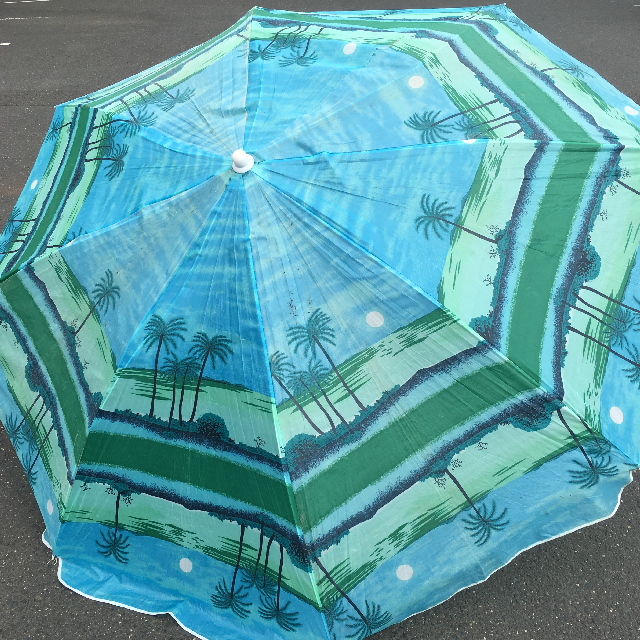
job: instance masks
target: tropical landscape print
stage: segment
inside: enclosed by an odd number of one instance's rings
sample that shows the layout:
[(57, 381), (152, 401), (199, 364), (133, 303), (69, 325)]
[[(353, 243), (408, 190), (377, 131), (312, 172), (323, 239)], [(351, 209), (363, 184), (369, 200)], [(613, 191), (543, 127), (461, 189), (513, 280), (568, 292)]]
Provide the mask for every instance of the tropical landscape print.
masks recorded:
[[(303, 638), (361, 640), (486, 578), (525, 548), (612, 515), (640, 455), (640, 310), (640, 107), (531, 29), (503, 5), (464, 9), (302, 14), (255, 8), (221, 36), (116, 85), (58, 106), (33, 171), (0, 237), (0, 415), (47, 522), (44, 540), (58, 557), (61, 582), (88, 596), (152, 613), (169, 612), (190, 632), (207, 639)], [(232, 169), (231, 155), (239, 148), (254, 156), (254, 167), (242, 175)]]

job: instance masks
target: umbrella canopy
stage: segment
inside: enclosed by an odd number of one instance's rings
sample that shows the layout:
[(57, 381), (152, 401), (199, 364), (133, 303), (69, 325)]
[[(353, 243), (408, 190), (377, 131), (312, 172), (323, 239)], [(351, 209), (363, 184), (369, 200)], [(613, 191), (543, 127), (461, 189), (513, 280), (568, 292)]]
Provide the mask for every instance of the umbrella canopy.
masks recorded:
[(36, 164), (0, 239), (0, 412), (47, 523), (43, 538), (60, 560), (59, 579), (85, 595), (153, 613), (170, 612), (186, 628), (203, 638), (363, 638), (484, 579), (521, 550), (612, 514), (640, 456), (634, 418), (640, 404), (640, 274), (635, 263), (640, 229), (640, 108), (593, 72), (554, 46), (501, 5), (468, 9), (302, 14), (256, 8), (221, 36), (123, 82), (58, 107)]

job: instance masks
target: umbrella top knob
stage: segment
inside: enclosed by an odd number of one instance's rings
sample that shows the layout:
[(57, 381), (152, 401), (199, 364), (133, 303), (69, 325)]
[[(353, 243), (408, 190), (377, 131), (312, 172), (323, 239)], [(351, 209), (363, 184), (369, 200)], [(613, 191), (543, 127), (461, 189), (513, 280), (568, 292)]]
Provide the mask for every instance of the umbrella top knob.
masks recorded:
[(237, 173), (245, 173), (253, 167), (254, 163), (254, 158), (249, 154), (245, 153), (242, 149), (237, 149), (232, 155), (232, 166), (233, 170)]

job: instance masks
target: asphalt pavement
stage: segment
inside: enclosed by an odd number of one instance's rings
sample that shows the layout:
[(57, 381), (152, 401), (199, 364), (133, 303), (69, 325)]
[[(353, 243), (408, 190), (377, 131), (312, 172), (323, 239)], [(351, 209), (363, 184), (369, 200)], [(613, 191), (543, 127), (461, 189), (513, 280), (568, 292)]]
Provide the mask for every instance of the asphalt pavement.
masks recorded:
[[(26, 181), (51, 120), (54, 105), (114, 83), (203, 42), (227, 28), (252, 7), (251, 2), (203, 0), (0, 0), (0, 228), (7, 218)], [(624, 490), (620, 507), (613, 518), (528, 550), (479, 585), (468, 588), (441, 605), (375, 635), (376, 640), (530, 639), (631, 640), (640, 637), (640, 491), (637, 480)], [(0, 640), (96, 640), (186, 640), (192, 637), (167, 616), (149, 616), (87, 599), (63, 587), (56, 578), (57, 563), (40, 540), (44, 525), (21, 466), (3, 429), (0, 433)], [(507, 5), (532, 28), (593, 69), (636, 102), (640, 102), (640, 0), (513, 0)], [(272, 7), (305, 11), (441, 7), (441, 3), (388, 0), (282, 2)], [(447, 6), (465, 6), (469, 3), (446, 1)]]

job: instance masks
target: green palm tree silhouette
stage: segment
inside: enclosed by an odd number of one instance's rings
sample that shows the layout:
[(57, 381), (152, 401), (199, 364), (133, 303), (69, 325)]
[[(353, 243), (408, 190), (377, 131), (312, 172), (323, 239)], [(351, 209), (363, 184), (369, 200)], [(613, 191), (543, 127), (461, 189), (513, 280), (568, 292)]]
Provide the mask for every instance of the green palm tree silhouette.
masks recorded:
[(301, 395), (307, 392), (329, 421), (332, 431), (337, 435), (335, 424), (333, 420), (326, 410), (313, 393), (309, 385), (314, 385), (307, 371), (301, 370), (290, 371), (288, 378), (287, 383), (295, 395)]
[(347, 427), (348, 431), (352, 433), (352, 431), (347, 422), (330, 400), (321, 383), (322, 381), (327, 375), (329, 371), (322, 363), (316, 360), (310, 359), (308, 363), (307, 372), (314, 386), (319, 389), (328, 405), (337, 416), (342, 423)]
[(146, 334), (143, 343), (147, 351), (157, 343), (157, 348), (154, 367), (154, 380), (150, 411), (148, 416), (153, 417), (155, 399), (157, 388), (158, 363), (161, 349), (163, 344), (168, 355), (171, 347), (176, 350), (177, 345), (175, 340), (180, 339), (184, 341), (183, 333), (186, 332), (186, 323), (182, 317), (177, 317), (165, 323), (164, 319), (157, 314), (153, 314), (147, 323), (145, 327)]
[(640, 385), (640, 354), (636, 346), (631, 343), (629, 351), (629, 357), (628, 361), (631, 365), (631, 368), (623, 369), (625, 375), (632, 383)]
[(301, 53), (297, 50), (292, 51), (289, 55), (282, 58), (279, 62), (279, 66), (284, 67), (295, 65), (303, 67), (307, 67), (313, 64), (317, 61), (317, 54), (314, 52), (307, 54), (305, 48), (305, 52)]
[(305, 325), (295, 325), (288, 328), (287, 331), (288, 343), (294, 346), (294, 353), (297, 352), (298, 348), (302, 347), (305, 358), (310, 354), (315, 360), (316, 356), (316, 347), (319, 347), (322, 352), (327, 359), (332, 369), (347, 391), (355, 401), (361, 410), (365, 410), (364, 406), (347, 384), (335, 365), (329, 354), (322, 343), (323, 341), (334, 346), (335, 333), (330, 324), (330, 317), (318, 308), (312, 312)]
[(170, 356), (166, 357), (162, 366), (162, 372), (172, 383), (172, 401), (169, 418), (169, 428), (171, 428), (171, 424), (174, 412), (176, 396), (176, 389), (178, 377), (182, 374), (182, 361), (177, 357), (175, 353), (170, 353)]
[[(277, 32), (271, 41), (264, 48), (259, 45), (257, 50), (249, 50), (248, 57), (248, 62), (250, 63), (258, 59), (268, 60), (273, 59), (278, 51), (277, 44), (280, 35), (289, 27), (285, 27)], [(277, 45), (272, 50), (273, 44)]]
[(86, 153), (99, 150), (102, 153), (110, 154), (114, 148), (115, 144), (115, 137), (117, 133), (117, 128), (109, 127), (103, 135), (103, 137), (91, 142), (86, 145)]
[(176, 105), (184, 103), (191, 99), (195, 92), (195, 90), (191, 88), (183, 89), (184, 90), (177, 89), (173, 95), (166, 90), (162, 85), (157, 82), (153, 82), (152, 84), (157, 86), (164, 92), (158, 97), (155, 100), (163, 111), (167, 112), (173, 109)]
[[(38, 446), (37, 449), (36, 455), (27, 471), (27, 477), (30, 474), (37, 461), (41, 454), (43, 446), (48, 439), (55, 426), (55, 421), (52, 415), (52, 424), (44, 437)], [(34, 432), (34, 436), (42, 422), (46, 414), (50, 411), (49, 405), (46, 410), (40, 419), (39, 423)]]
[[(604, 459), (591, 459), (580, 442), (578, 438), (567, 422), (560, 408), (555, 410), (560, 420), (571, 436), (577, 446), (580, 450), (586, 461), (587, 465), (577, 460), (572, 460), (579, 468), (568, 471), (572, 477), (570, 483), (580, 485), (581, 488), (589, 488), (596, 485), (599, 481), (600, 477), (612, 477), (617, 475), (618, 471), (617, 467), (610, 464), (610, 458)], [(595, 440), (595, 435), (582, 418), (578, 416), (580, 420)], [(603, 449), (596, 439), (598, 447), (597, 456), (604, 455)]]
[(451, 133), (452, 129), (452, 125), (445, 125), (444, 123), (452, 119), (498, 102), (498, 98), (475, 107), (447, 116), (443, 118), (439, 118), (441, 111), (426, 111), (421, 115), (415, 112), (409, 119), (405, 121), (405, 125), (421, 132), (421, 142), (425, 144), (431, 144), (448, 140), (445, 136)]
[(153, 126), (157, 120), (157, 116), (153, 113), (149, 113), (146, 106), (140, 107), (135, 114), (125, 100), (121, 99), (120, 100), (125, 106), (130, 115), (130, 119), (124, 119), (112, 120), (112, 122), (118, 122), (119, 131), (123, 133), (125, 137), (132, 137), (138, 133), (142, 127), (146, 127)]
[(497, 244), (496, 240), (480, 234), (454, 222), (448, 219), (453, 216), (450, 212), (454, 210), (446, 201), (442, 202), (437, 198), (431, 199), (429, 195), (423, 194), (421, 201), (421, 208), (423, 213), (415, 218), (414, 223), (417, 232), (424, 231), (425, 238), (429, 241), (429, 232), (431, 231), (440, 239), (442, 239), (441, 233), (446, 233), (449, 228), (447, 225), (451, 225), (455, 227), (493, 244)]
[(34, 222), (36, 218), (28, 219), (22, 218), (20, 217), (22, 214), (20, 209), (16, 205), (13, 209), (7, 220), (5, 230), (9, 229), (12, 233), (14, 231), (13, 226), (18, 225), (25, 223)]
[(372, 602), (365, 600), (366, 613), (363, 612), (348, 595), (346, 592), (341, 589), (331, 576), (322, 563), (319, 558), (315, 558), (315, 562), (332, 585), (345, 600), (352, 606), (358, 617), (348, 615), (349, 624), (345, 625), (354, 631), (346, 637), (363, 640), (383, 627), (388, 625), (392, 619), (392, 615), (386, 611), (382, 611), (381, 607)]
[(195, 374), (199, 367), (199, 362), (194, 358), (188, 357), (181, 361), (182, 369), (182, 384), (179, 405), (179, 422), (182, 427), (183, 423), (183, 417), (182, 410), (184, 398), (185, 386), (186, 382), (195, 378)]
[(445, 471), (446, 475), (450, 478), (469, 504), (474, 513), (470, 513), (467, 517), (461, 520), (468, 526), (464, 528), (470, 531), (476, 545), (481, 546), (485, 544), (490, 538), (492, 531), (501, 531), (509, 524), (509, 520), (504, 521), (507, 511), (506, 507), (500, 514), (496, 514), (496, 506), (494, 501), (490, 513), (487, 506), (483, 503), (477, 508), (456, 477), (447, 468)]
[(103, 161), (108, 161), (112, 163), (107, 170), (107, 177), (110, 181), (119, 176), (124, 171), (124, 159), (128, 153), (129, 149), (128, 144), (115, 144), (109, 151), (109, 155), (90, 158), (86, 158), (84, 162)]
[[(44, 407), (46, 401), (39, 393), (33, 402), (22, 419), (20, 423), (11, 425), (5, 425), (9, 434), (12, 443), (14, 442), (14, 438), (18, 441), (22, 440), (21, 436), (18, 432), (23, 425), (27, 419), (30, 419), (30, 414), (33, 408), (38, 401), (42, 400), (43, 403), (40, 410)], [(29, 424), (27, 421), (27, 429)]]
[(114, 284), (112, 271), (108, 269), (105, 274), (95, 286), (92, 292), (94, 303), (89, 312), (82, 322), (78, 329), (75, 331), (74, 335), (78, 334), (91, 315), (92, 315), (96, 308), (106, 313), (109, 309), (110, 304), (115, 310), (116, 299), (120, 297), (120, 290), (119, 286)]
[(280, 544), (280, 560), (277, 587), (277, 592), (275, 598), (271, 596), (261, 596), (260, 600), (259, 615), (266, 620), (275, 620), (278, 625), (286, 631), (295, 631), (300, 624), (298, 620), (299, 613), (295, 611), (287, 611), (288, 607), (292, 604), (290, 600), (281, 607), (280, 602), (281, 584), (284, 548)]
[(584, 79), (588, 75), (583, 68), (579, 66), (574, 62), (563, 60), (557, 66), (543, 69), (540, 70), (541, 73), (557, 69), (565, 71), (576, 77), (580, 79)]
[(190, 421), (194, 420), (197, 407), (198, 397), (203, 374), (207, 363), (210, 359), (213, 369), (215, 369), (215, 357), (219, 358), (224, 363), (226, 363), (226, 358), (234, 353), (231, 347), (231, 340), (220, 334), (210, 337), (204, 332), (198, 332), (193, 339), (193, 346), (188, 350), (197, 360), (202, 362), (197, 384), (192, 412), (190, 417)]
[(316, 426), (288, 388), (283, 381), (283, 378), (287, 377), (292, 369), (292, 365), (288, 362), (286, 356), (278, 350), (269, 357), (270, 374), (273, 378), (286, 393), (294, 404), (310, 425), (318, 434), (322, 435), (325, 433)]
[(242, 586), (236, 591), (235, 587), (243, 546), (243, 540), (246, 526), (242, 523), (237, 560), (230, 590), (226, 584), (226, 580), (224, 579), (216, 585), (216, 593), (212, 594), (211, 601), (214, 607), (222, 609), (229, 609), (241, 618), (246, 618), (249, 614), (252, 603), (246, 601), (248, 594), (246, 589)]
[(627, 350), (630, 345), (629, 341), (626, 335), (632, 327), (638, 325), (638, 318), (625, 308), (619, 308), (613, 321), (606, 325), (604, 335), (610, 346), (617, 347)]
[[(115, 510), (114, 527), (113, 532), (109, 529), (106, 535), (101, 531), (102, 540), (96, 540), (98, 548), (98, 552), (106, 558), (113, 556), (115, 560), (123, 564), (128, 563), (128, 557), (129, 537), (122, 533), (118, 533), (119, 519), (119, 511), (121, 496), (127, 505), (131, 503), (131, 492), (118, 490), (117, 494)], [(113, 494), (115, 492), (110, 488), (109, 493)]]

